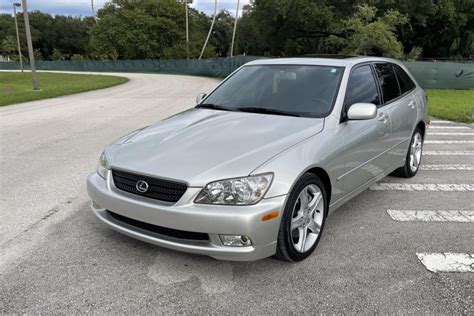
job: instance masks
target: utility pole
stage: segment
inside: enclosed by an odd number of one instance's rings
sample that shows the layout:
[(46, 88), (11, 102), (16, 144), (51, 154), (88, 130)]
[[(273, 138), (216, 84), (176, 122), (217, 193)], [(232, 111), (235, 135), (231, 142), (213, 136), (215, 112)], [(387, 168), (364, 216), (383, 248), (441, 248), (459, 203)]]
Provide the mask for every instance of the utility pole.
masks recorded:
[(237, 5), (235, 18), (233, 30), (232, 39), (230, 54), (230, 57), (233, 57), (234, 46), (236, 30), (238, 18), (239, 6), (240, 5), (239, 0), (237, 0)]
[(185, 10), (186, 28), (186, 58), (189, 59), (189, 32), (188, 15), (188, 0), (184, 0)]
[(214, 13), (210, 28), (208, 34), (201, 52), (199, 58), (200, 60), (202, 57), (204, 52), (211, 34), (212, 32), (216, 17), (217, 11), (217, 0), (215, 0), (214, 9)]
[(91, 0), (91, 5), (92, 15), (93, 19), (97, 22), (97, 19), (94, 7), (94, 0)]
[(21, 72), (23, 72), (24, 71), (22, 57), (20, 41), (18, 26), (17, 18), (16, 7), (18, 7), (22, 5), (19, 3), (13, 3), (14, 18), (15, 24), (16, 33), (18, 50), (20, 63)]
[(32, 77), (33, 90), (39, 90), (39, 83), (37, 78), (35, 64), (31, 34), (28, 15), (27, 2), (26, 0), (22, 0), (22, 4), (24, 17), (25, 28), (27, 40), (30, 65)]

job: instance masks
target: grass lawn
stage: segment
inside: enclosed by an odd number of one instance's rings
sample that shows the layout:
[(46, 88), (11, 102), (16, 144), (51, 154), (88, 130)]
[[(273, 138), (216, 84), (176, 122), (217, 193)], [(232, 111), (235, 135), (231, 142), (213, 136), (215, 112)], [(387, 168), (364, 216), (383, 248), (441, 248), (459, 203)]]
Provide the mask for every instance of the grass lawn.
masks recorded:
[(432, 89), (427, 89), (426, 92), (428, 96), (428, 109), (429, 115), (437, 118), (461, 122), (472, 123), (474, 122), (474, 118), (471, 117), (474, 110), (474, 90), (454, 90)]
[(94, 90), (113, 86), (128, 82), (127, 78), (114, 76), (58, 73), (49, 73), (41, 72), (37, 73), (41, 91), (32, 91), (31, 72), (22, 73), (18, 72), (0, 72), (0, 106), (61, 96), (76, 93)]

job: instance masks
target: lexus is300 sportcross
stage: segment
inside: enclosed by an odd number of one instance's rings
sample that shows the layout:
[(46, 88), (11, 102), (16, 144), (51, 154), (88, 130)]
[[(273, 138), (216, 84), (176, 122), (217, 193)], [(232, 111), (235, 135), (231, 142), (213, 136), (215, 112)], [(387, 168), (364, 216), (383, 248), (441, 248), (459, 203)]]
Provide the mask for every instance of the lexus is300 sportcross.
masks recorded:
[(88, 192), (92, 200), (92, 209), (97, 217), (112, 228), (129, 236), (164, 247), (226, 260), (255, 260), (274, 255), (286, 261), (301, 261), (312, 253), (320, 240), (328, 214), (388, 174), (395, 173), (403, 177), (411, 177), (416, 174), (420, 163), (427, 119), (425, 94), (404, 66), (398, 61), (384, 58), (352, 57), (343, 59), (303, 58), (260, 60), (248, 63), (233, 73), (208, 94), (199, 95), (195, 107), (122, 137), (108, 146), (100, 156), (98, 168), (88, 179)]

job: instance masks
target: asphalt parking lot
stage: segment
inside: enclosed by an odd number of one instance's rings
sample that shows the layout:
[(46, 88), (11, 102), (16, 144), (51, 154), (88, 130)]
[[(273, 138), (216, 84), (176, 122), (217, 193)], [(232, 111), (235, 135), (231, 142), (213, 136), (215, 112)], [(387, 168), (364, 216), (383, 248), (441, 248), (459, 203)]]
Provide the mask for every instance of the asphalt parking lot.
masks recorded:
[(128, 84), (103, 90), (0, 108), (1, 175), (0, 268), (0, 313), (83, 313), (87, 312), (140, 313), (258, 313), (373, 312), (474, 314), (474, 127), (470, 125), (434, 120), (428, 133), (422, 167), (417, 176), (409, 180), (388, 177), (329, 216), (319, 247), (310, 258), (298, 264), (288, 264), (271, 258), (254, 262), (226, 262), (164, 249), (129, 238), (113, 231), (98, 221), (90, 211), (85, 186), (86, 176), (95, 169), (97, 159), (104, 146), (125, 133), (150, 124), (192, 106), (197, 92), (207, 92), (219, 82), (214, 79), (171, 75), (123, 74), (131, 79)]

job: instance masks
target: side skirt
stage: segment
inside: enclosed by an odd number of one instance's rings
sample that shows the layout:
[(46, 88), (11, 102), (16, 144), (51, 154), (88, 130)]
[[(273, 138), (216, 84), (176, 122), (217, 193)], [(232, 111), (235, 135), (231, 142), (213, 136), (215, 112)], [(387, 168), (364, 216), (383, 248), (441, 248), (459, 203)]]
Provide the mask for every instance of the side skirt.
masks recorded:
[(389, 171), (380, 174), (368, 181), (363, 184), (359, 187), (354, 190), (331, 204), (329, 208), (328, 214), (331, 214), (337, 209), (343, 205), (350, 200), (366, 190), (371, 186), (377, 182), (381, 180), (390, 174), (401, 166), (403, 166), (404, 162), (404, 158), (402, 162), (400, 162), (400, 166), (398, 166), (392, 169), (389, 169)]

